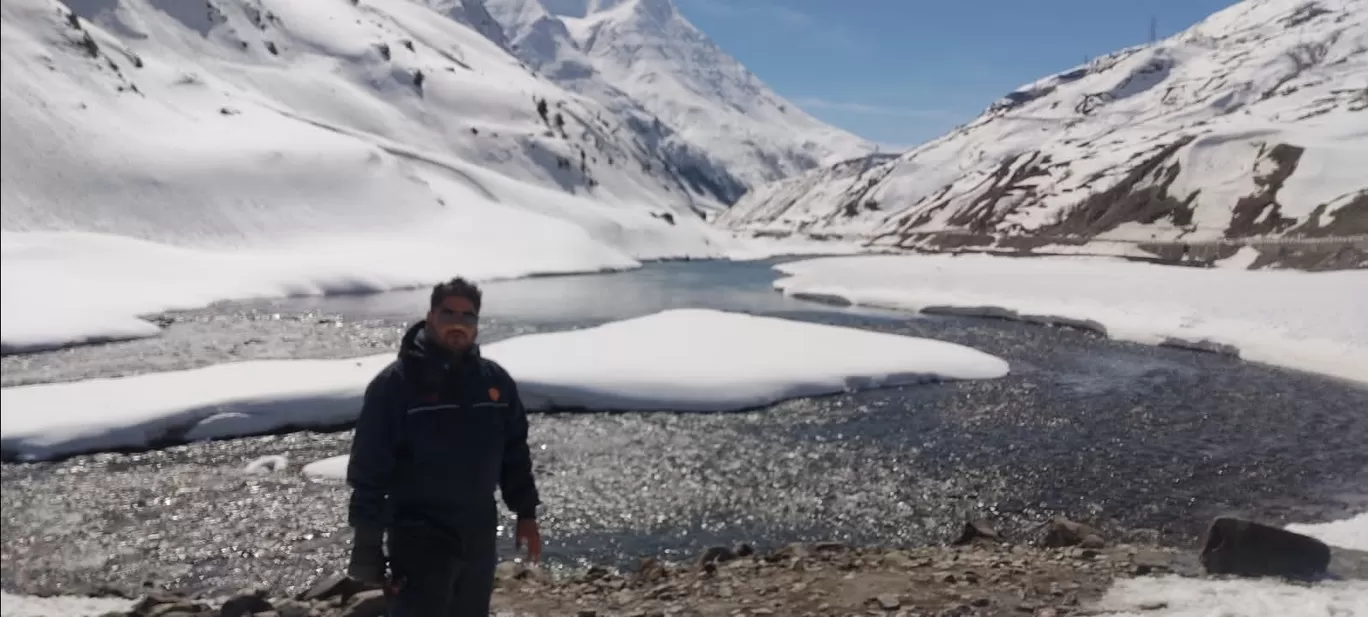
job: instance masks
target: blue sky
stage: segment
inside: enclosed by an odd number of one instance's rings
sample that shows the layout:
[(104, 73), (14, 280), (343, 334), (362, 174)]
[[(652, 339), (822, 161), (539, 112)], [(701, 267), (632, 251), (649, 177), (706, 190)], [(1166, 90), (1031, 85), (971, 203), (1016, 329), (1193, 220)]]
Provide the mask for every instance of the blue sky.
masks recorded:
[(675, 0), (683, 15), (782, 95), (820, 119), (890, 147), (904, 147), (926, 141), (977, 115), (992, 101), (1023, 84), (1119, 48), (1148, 41), (1152, 16), (1160, 37), (1169, 36), (1232, 4), (1234, 0)]

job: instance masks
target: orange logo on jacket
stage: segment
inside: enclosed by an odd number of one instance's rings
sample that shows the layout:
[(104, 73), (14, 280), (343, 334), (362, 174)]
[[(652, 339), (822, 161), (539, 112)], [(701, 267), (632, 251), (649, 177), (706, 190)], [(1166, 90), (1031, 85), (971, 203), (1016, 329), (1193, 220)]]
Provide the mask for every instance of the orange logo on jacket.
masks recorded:
[(501, 395), (500, 391), (496, 388), (489, 388), (488, 393), (490, 400), (494, 402), (498, 402)]

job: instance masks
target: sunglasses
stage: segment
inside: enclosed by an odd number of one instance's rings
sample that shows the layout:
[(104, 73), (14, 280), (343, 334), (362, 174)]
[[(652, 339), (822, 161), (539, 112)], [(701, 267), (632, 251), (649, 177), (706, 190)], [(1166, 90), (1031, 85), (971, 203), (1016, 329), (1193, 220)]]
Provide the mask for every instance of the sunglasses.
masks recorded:
[(479, 322), (479, 316), (475, 313), (467, 311), (461, 312), (457, 312), (447, 308), (440, 308), (436, 313), (436, 320), (438, 324), (446, 326), (458, 325), (469, 327), (475, 327)]

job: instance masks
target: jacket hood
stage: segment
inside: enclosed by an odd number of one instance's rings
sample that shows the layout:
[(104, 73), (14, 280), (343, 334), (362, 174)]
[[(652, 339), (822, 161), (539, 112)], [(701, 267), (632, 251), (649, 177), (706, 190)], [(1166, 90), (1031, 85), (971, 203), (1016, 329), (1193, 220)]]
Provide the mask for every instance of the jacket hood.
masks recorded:
[(472, 344), (467, 351), (459, 356), (450, 353), (430, 340), (425, 320), (420, 320), (408, 328), (401, 340), (398, 355), (400, 360), (407, 365), (433, 365), (448, 368), (456, 364), (463, 364), (480, 359), (481, 355), (478, 344)]

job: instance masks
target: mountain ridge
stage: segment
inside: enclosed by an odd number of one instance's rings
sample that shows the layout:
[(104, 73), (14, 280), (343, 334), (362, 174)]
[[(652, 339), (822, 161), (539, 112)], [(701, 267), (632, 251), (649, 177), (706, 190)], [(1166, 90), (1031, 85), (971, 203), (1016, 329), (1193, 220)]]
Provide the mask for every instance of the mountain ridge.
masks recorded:
[[(830, 162), (871, 152), (876, 148), (868, 141), (822, 123), (778, 95), (685, 18), (671, 0), (621, 0), (562, 2), (543, 0), (486, 0), (492, 16), (503, 24), (519, 57), (553, 81), (619, 110), (631, 108), (651, 124), (662, 128), (666, 150), (712, 161), (710, 167), (728, 175), (711, 178), (720, 184), (748, 188)], [(593, 89), (591, 78), (614, 85), (613, 90)]]
[(1194, 242), (1257, 236), (1310, 236), (1368, 234), (1368, 179), (1359, 171), (1368, 165), (1368, 4), (1360, 0), (1244, 0), (1165, 40), (1126, 48), (1029, 83), (998, 99), (975, 119), (890, 161), (855, 159), (753, 189), (717, 219), (718, 224), (738, 230), (837, 234), (863, 237), (872, 245), (911, 248), (999, 244), (1032, 237), (1139, 242)]

